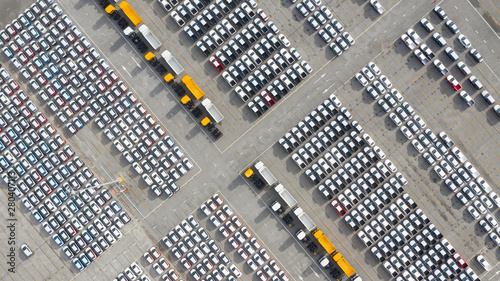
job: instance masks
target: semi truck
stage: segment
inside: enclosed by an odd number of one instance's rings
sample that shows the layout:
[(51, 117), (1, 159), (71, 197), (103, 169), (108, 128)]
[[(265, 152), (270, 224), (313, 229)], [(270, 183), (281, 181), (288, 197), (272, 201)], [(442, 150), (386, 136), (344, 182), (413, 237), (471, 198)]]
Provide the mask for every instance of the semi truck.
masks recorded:
[(183, 67), (180, 64), (171, 53), (167, 50), (164, 50), (161, 55), (164, 59), (168, 65), (176, 75), (178, 75), (184, 71)]
[(329, 255), (324, 257), (320, 258), (319, 263), (324, 267), (328, 267), (329, 263), (329, 257), (333, 259), (333, 261), (337, 263), (338, 267), (342, 270), (351, 281), (362, 281), (362, 279), (355, 271), (345, 259), (338, 251), (336, 248), (330, 241), (323, 233), (318, 227), (317, 229), (312, 232), (314, 236), (320, 244), (325, 250)]
[(276, 178), (275, 178), (269, 170), (263, 163), (262, 161), (258, 161), (254, 166), (261, 176), (266, 182), (270, 186), (277, 182)]
[(205, 108), (209, 114), (216, 123), (220, 123), (224, 118), (224, 117), (220, 112), (213, 104), (210, 99), (206, 98), (201, 102), (201, 103)]
[(276, 192), (277, 192), (286, 204), (291, 208), (295, 207), (297, 204), (297, 202), (295, 198), (284, 188), (282, 184), (279, 184), (274, 187), (274, 188)]
[(141, 24), (138, 29), (140, 29), (139, 30), (146, 40), (154, 50), (157, 50), (160, 46), (161, 48), (161, 43), (158, 38), (154, 35), (146, 24)]
[(134, 29), (130, 27), (126, 27), (123, 31), (123, 33), (127, 36), (128, 36), (134, 32)]
[(307, 235), (305, 231), (301, 229), (299, 229), (295, 234), (297, 239), (300, 241), (304, 241), (302, 240), (306, 239)]
[(312, 231), (316, 229), (316, 225), (302, 209), (299, 205), (292, 210), (297, 217), (302, 223), (306, 228), (308, 231)]
[(126, 1), (122, 1), (119, 5), (119, 6), (123, 12), (134, 25), (137, 26), (143, 22), (143, 21), (135, 11)]

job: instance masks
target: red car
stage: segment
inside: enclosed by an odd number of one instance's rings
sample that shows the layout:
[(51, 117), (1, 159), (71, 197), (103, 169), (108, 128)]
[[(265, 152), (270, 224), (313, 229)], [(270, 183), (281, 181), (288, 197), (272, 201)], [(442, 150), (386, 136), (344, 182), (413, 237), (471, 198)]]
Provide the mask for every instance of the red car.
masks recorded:
[(110, 70), (108, 73), (114, 81), (118, 81), (119, 80), (119, 76), (117, 76), (113, 70)]
[(6, 31), (12, 36), (13, 36), (17, 34), (17, 32), (10, 24), (6, 26)]
[(107, 88), (104, 84), (103, 82), (99, 81), (96, 83), (96, 85), (99, 89), (101, 92), (105, 92), (107, 89)]
[(37, 119), (33, 118), (31, 118), (30, 121), (31, 125), (36, 129), (37, 129), (41, 127), (41, 125)]
[(453, 255), (454, 260), (460, 265), (460, 267), (464, 269), (468, 267), (468, 265), (464, 259), (462, 258), (458, 252), (455, 252)]
[(62, 107), (66, 105), (65, 101), (58, 95), (55, 98), (55, 100), (59, 107)]
[(39, 171), (34, 170), (32, 172), (31, 170), (31, 175), (36, 182), (40, 182), (43, 179), (38, 172)]
[(4, 133), (2, 133), (2, 136), (1, 134), (0, 138), (5, 145), (8, 146), (11, 144), (12, 144), (12, 142), (8, 136)]
[(454, 91), (457, 91), (461, 89), (462, 88), (461, 86), (458, 82), (452, 75), (448, 75), (446, 79), (450, 85), (451, 86), (456, 90)]
[(104, 75), (102, 80), (103, 80), (104, 83), (109, 87), (113, 85), (113, 81), (106, 75)]
[(332, 200), (331, 204), (336, 210), (339, 214), (341, 216), (345, 215), (346, 213), (345, 209), (344, 209), (336, 199), (335, 199), (333, 200)]
[(143, 136), (142, 139), (147, 146), (150, 147), (154, 144), (153, 143), (147, 136)]
[(33, 114), (25, 107), (24, 107), (20, 110), (21, 112), (24, 116), (25, 117), (27, 118), (31, 116)]
[(264, 22), (267, 22), (269, 20), (269, 16), (261, 9), (260, 8), (257, 10), (257, 14), (261, 17)]
[(219, 73), (223, 70), (224, 70), (224, 67), (218, 60), (215, 56), (211, 56), (209, 59), (210, 63), (214, 66)]
[(43, 113), (39, 112), (36, 115), (36, 116), (41, 123), (45, 123), (47, 122), (47, 118), (45, 117)]
[(100, 76), (104, 74), (103, 70), (97, 65), (94, 65), (93, 68), (96, 73)]
[(267, 92), (268, 91), (264, 91), (260, 94), (261, 96), (266, 102), (271, 108), (275, 103), (274, 99), (271, 98)]
[(25, 53), (31, 58), (34, 57), (35, 53), (32, 51), (30, 47), (26, 46), (24, 49)]
[(85, 52), (85, 48), (78, 42), (76, 43), (74, 44), (76, 45), (74, 45), (77, 51), (81, 54), (83, 54)]
[(23, 105), (22, 101), (16, 96), (15, 95), (12, 99), (12, 101), (17, 107), (21, 107), (19, 106)]
[(18, 56), (19, 60), (23, 62), (25, 64), (29, 62), (29, 60), (27, 56), (21, 51), (19, 55)]
[(41, 75), (39, 73), (36, 77), (37, 81), (42, 85), (43, 85), (47, 84), (47, 80)]
[(6, 94), (10, 96), (14, 93), (13, 91), (8, 85), (3, 85), (2, 88)]
[(53, 192), (53, 189), (45, 182), (44, 182), (40, 185), (41, 187), (41, 188), (46, 195), (47, 193), (47, 195)]
[(49, 86), (46, 87), (46, 89), (49, 93), (51, 96), (57, 95), (55, 94), (57, 93), (53, 87), (49, 85)]
[(19, 89), (20, 86), (19, 85), (16, 81), (11, 79), (10, 81), (9, 79), (9, 84), (10, 86), (14, 91)]

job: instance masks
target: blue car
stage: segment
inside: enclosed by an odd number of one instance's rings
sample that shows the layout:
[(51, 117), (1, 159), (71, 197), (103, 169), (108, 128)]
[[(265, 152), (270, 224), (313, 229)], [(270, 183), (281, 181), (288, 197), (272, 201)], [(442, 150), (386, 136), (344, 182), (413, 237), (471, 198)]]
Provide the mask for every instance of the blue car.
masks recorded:
[(85, 253), (81, 253), (79, 256), (79, 258), (83, 263), (85, 266), (89, 266), (91, 263), (90, 259), (87, 257)]
[(22, 140), (17, 140), (16, 143), (16, 145), (19, 149), (20, 150), (24, 153), (25, 152), (29, 149), (24, 143)]
[(56, 195), (58, 194), (53, 193), (50, 197), (52, 201), (55, 205), (59, 207), (60, 206), (64, 203), (62, 201), (59, 197), (59, 196)]
[(82, 236), (89, 245), (92, 241), (93, 243), (94, 238), (91, 236), (87, 230), (83, 230), (82, 232)]
[(41, 52), (40, 54), (40, 58), (46, 63), (50, 63), (51, 61), (49, 57), (45, 52)]
[(18, 163), (14, 165), (14, 167), (17, 173), (21, 176), (22, 176), (27, 173), (26, 172), (26, 171), (23, 166), (19, 163)]
[(46, 79), (47, 78), (49, 80), (53, 78), (53, 75), (49, 69), (43, 69), (42, 72)]
[(65, 178), (69, 178), (71, 175), (71, 174), (67, 168), (67, 167), (63, 165), (63, 166), (59, 168), (59, 169), (61, 173)]
[(8, 169), (10, 166), (10, 164), (4, 156), (0, 156), (0, 164), (4, 169)]
[(59, 74), (59, 70), (55, 64), (53, 63), (51, 63), (50, 65), (49, 63), (49, 67), (50, 71), (56, 75)]
[(64, 245), (64, 241), (62, 239), (59, 234), (54, 234), (52, 237), (53, 239), (56, 243), (57, 244), (60, 246), (63, 246)]
[(11, 128), (8, 128), (6, 131), (9, 137), (13, 140), (17, 140), (19, 137), (17, 133)]
[(72, 212), (76, 214), (80, 209), (78, 207), (73, 201), (69, 201), (71, 202), (67, 202), (69, 203), (67, 204), (69, 208)]
[(38, 164), (36, 168), (38, 172), (39, 172), (42, 177), (43, 177), (47, 176), (49, 172), (47, 170), (43, 165), (39, 164)]
[(42, 69), (44, 66), (44, 64), (41, 59), (37, 57), (38, 58), (33, 59), (34, 62), (36, 66), (40, 69)]
[(37, 29), (33, 27), (29, 27), (28, 30), (32, 36), (36, 39), (40, 38), (40, 33), (36, 30)]
[(72, 98), (72, 97), (66, 90), (62, 90), (60, 94), (65, 101), (67, 102), (71, 100)]
[(81, 122), (81, 120), (77, 117), (76, 116), (73, 120), (74, 125), (78, 127), (80, 129), (82, 129), (84, 126), (83, 122)]
[(65, 191), (61, 188), (60, 188), (56, 190), (58, 196), (64, 201), (66, 201), (68, 198), (68, 196)]
[(57, 91), (61, 91), (63, 88), (60, 82), (56, 79), (52, 82), (53, 87), (57, 89)]
[(42, 149), (45, 154), (48, 154), (52, 151), (51, 150), (48, 146), (44, 141), (41, 141), (39, 145), (41, 149)]
[[(35, 209), (35, 210), (32, 211), (32, 213), (36, 220), (41, 223), (42, 222), (43, 222), (45, 218), (41, 215), (39, 211)], [(62, 243), (62, 240), (61, 241)]]
[(3, 50), (4, 53), (8, 58), (12, 58), (14, 55), (11, 50), (7, 47), (6, 46)]
[(32, 152), (30, 152), (27, 154), (27, 158), (29, 162), (30, 160), (31, 164), (35, 164), (38, 163), (39, 160), (36, 157)]
[(50, 175), (47, 179), (48, 184), (54, 189), (58, 187), (59, 185), (55, 179), (51, 176)]

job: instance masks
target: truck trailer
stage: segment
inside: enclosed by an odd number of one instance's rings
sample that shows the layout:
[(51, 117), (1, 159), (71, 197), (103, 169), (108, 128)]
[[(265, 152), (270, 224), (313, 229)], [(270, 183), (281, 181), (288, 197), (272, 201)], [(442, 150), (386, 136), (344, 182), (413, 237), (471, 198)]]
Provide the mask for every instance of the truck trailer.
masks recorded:
[(143, 24), (139, 26), (139, 30), (146, 40), (154, 50), (157, 50), (160, 46), (161, 48), (161, 43), (158, 38), (154, 35), (146, 24)]
[(183, 67), (181, 65), (169, 51), (165, 50), (161, 55), (164, 59), (168, 65), (176, 75), (178, 75), (184, 71)]
[(204, 96), (205, 94), (193, 80), (189, 75), (185, 75), (181, 80), (185, 85), (187, 88), (191, 93), (197, 100), (201, 100)]
[(259, 161), (254, 165), (256, 170), (258, 171), (261, 176), (266, 182), (270, 186), (277, 182), (276, 178), (275, 178), (269, 170), (263, 163), (262, 161)]
[(207, 97), (201, 102), (209, 114), (216, 123), (220, 123), (224, 118), (224, 117), (220, 112)]
[(308, 231), (312, 231), (316, 229), (316, 225), (302, 209), (302, 208), (298, 206), (293, 209), (293, 211), (294, 213), (306, 228)]
[(274, 187), (275, 190), (280, 196), (287, 205), (291, 208), (295, 207), (297, 204), (297, 202), (295, 198), (284, 188), (282, 184), (279, 184)]
[(123, 12), (134, 25), (137, 26), (143, 22), (143, 21), (135, 11), (126, 1), (122, 1), (119, 5), (119, 6)]

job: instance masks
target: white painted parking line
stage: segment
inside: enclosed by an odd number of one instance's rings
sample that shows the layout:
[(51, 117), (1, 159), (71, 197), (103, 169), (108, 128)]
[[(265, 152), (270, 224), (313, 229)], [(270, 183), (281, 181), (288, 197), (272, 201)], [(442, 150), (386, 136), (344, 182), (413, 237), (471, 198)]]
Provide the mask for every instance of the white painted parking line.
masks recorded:
[(498, 39), (500, 39), (500, 37), (491, 26), (483, 17), (475, 7), (471, 4), (469, 0), (466, 1), (469, 3), (469, 4), (483, 20), (486, 24), (488, 26)]

